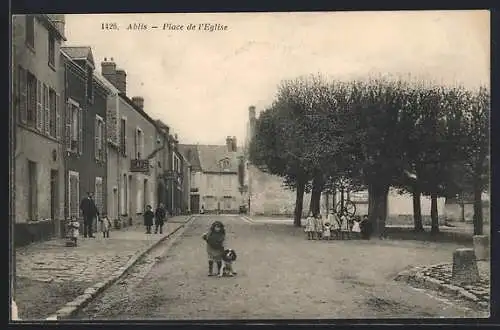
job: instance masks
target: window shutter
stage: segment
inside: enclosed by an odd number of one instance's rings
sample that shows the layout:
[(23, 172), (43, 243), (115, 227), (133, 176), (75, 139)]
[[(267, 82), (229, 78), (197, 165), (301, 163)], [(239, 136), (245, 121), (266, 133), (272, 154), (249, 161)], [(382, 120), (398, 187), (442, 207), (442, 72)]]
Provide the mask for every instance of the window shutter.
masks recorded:
[(43, 96), (43, 88), (42, 90), (43, 85), (42, 85), (41, 81), (37, 80), (36, 91), (36, 99), (37, 103), (36, 112), (36, 119), (35, 117), (36, 125), (36, 129), (41, 132), (43, 131), (43, 106), (42, 102)]
[(61, 137), (61, 120), (60, 115), (61, 117), (60, 110), (60, 94), (57, 94), (56, 92), (56, 99), (55, 103), (56, 109), (55, 108), (56, 118), (55, 126), (56, 138), (59, 140)]
[(14, 121), (16, 121), (16, 117), (19, 116), (20, 91), (20, 87), (19, 72), (20, 68), (18, 67), (13, 67), (12, 70), (12, 104), (14, 117)]
[(44, 115), (44, 132), (49, 135), (50, 135), (50, 122), (51, 118), (50, 113), (49, 89), (47, 85), (43, 84), (43, 89), (44, 95), (43, 93)]
[(19, 85), (19, 115), (21, 123), (26, 124), (27, 122), (27, 76), (25, 68), (19, 67), (18, 73)]
[(78, 151), (81, 156), (83, 153), (83, 135), (82, 130), (83, 132), (82, 126), (83, 128), (83, 112), (82, 108), (78, 108)]
[(99, 147), (100, 143), (99, 138), (99, 121), (97, 117), (95, 119), (94, 135), (95, 145), (94, 143), (95, 159), (98, 160), (99, 160)]
[(135, 154), (133, 158), (133, 159), (137, 159), (138, 157), (137, 158), (138, 150), (138, 131), (136, 128), (134, 136), (134, 150)]
[(73, 110), (74, 112), (72, 104), (68, 101), (66, 102), (65, 121), (65, 138), (66, 148), (68, 151), (71, 150), (72, 130)]
[(102, 147), (101, 148), (102, 152), (101, 156), (102, 160), (105, 160), (107, 145), (107, 138), (106, 140), (107, 133), (106, 126), (104, 122), (102, 122), (101, 127), (101, 143)]
[(144, 151), (144, 143), (145, 137), (144, 139), (144, 134), (141, 134), (140, 145), (140, 150), (141, 158), (143, 159), (145, 158)]

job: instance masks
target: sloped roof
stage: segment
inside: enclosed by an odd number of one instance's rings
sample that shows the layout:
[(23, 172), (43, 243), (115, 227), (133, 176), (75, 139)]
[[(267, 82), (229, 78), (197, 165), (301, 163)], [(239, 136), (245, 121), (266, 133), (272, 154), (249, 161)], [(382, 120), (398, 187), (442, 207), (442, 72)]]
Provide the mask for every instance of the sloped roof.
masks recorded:
[(197, 145), (198, 155), (200, 162), (201, 167), (204, 172), (217, 172), (221, 171), (221, 167), (220, 162), (226, 159), (229, 161), (228, 171), (236, 173), (238, 172), (238, 157), (242, 154), (239, 152), (229, 152), (226, 145)]
[(72, 59), (75, 60), (85, 60), (89, 61), (95, 68), (95, 63), (93, 57), (92, 51), (90, 46), (65, 46), (60, 48)]
[(239, 160), (237, 159), (243, 154), (240, 152), (229, 152), (226, 145), (190, 145), (184, 144), (179, 146), (179, 151), (181, 151), (192, 166), (194, 171), (213, 172), (221, 172), (221, 162), (226, 159), (228, 160), (229, 164), (227, 171), (233, 173), (237, 173), (238, 171)]
[(200, 159), (199, 158), (197, 149), (197, 145), (189, 144), (179, 144), (178, 147), (179, 152), (182, 153), (191, 165), (193, 171), (201, 171)]

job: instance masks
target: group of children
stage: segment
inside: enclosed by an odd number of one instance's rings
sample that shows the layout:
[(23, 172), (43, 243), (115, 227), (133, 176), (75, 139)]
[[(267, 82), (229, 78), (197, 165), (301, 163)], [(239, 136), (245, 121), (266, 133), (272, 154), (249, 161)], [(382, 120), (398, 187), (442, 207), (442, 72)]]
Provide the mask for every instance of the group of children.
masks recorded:
[(342, 230), (341, 226), (344, 225), (351, 231), (360, 233), (363, 226), (367, 219), (366, 214), (362, 220), (360, 216), (350, 219), (345, 215), (338, 216), (333, 210), (328, 216), (326, 221), (324, 221), (322, 215), (318, 214), (314, 217), (311, 211), (306, 219), (305, 230), (308, 240), (319, 240), (324, 239), (328, 240), (331, 239), (334, 233), (338, 233)]

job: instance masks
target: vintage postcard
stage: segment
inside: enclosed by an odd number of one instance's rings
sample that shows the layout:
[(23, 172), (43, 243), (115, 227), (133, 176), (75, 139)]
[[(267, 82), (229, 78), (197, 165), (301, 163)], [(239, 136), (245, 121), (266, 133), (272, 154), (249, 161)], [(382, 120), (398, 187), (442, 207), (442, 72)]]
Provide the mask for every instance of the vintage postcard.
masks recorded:
[(123, 14), (37, 14), (12, 16), (12, 105), (10, 115), (10, 203), (12, 231), (12, 320), (224, 320), (450, 318), (490, 317), (490, 12), (485, 10), (439, 11)]

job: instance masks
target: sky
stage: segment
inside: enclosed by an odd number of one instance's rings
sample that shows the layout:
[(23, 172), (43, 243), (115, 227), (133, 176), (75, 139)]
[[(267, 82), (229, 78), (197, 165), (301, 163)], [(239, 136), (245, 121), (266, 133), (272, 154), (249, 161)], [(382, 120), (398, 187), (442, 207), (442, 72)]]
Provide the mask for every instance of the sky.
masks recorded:
[[(127, 93), (128, 97), (143, 96), (145, 111), (155, 119), (160, 119), (170, 126), (173, 133), (177, 133), (181, 143), (225, 144), (226, 136), (236, 136), (240, 147), (245, 140), (248, 106), (255, 105), (258, 113), (271, 103), (281, 80), (318, 73), (342, 80), (377, 74), (401, 74), (446, 84), (461, 84), (468, 88), (476, 88), (480, 85), (490, 86), (490, 16), (487, 10), (470, 11), (320, 12), (300, 13), (240, 13), (138, 14), (102, 15), (90, 14), (66, 16), (66, 46), (91, 46), (98, 71), (104, 58), (113, 58), (119, 68), (127, 71)], [(228, 28), (216, 31), (199, 30), (200, 24), (207, 23)], [(115, 23), (120, 30), (102, 30), (102, 23)], [(164, 24), (183, 25), (183, 30), (163, 30)], [(128, 24), (147, 24), (145, 29), (127, 30)], [(191, 23), (195, 30), (186, 30)]]

